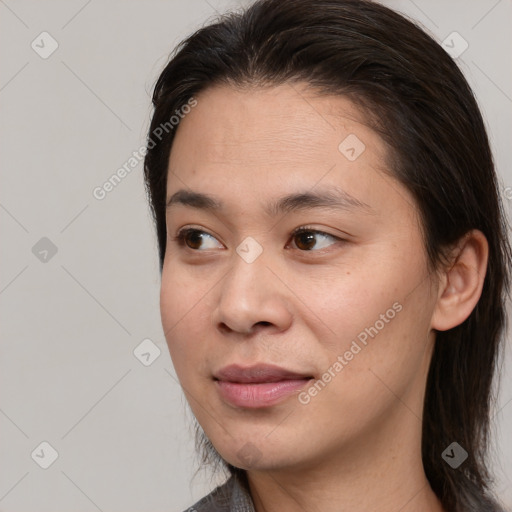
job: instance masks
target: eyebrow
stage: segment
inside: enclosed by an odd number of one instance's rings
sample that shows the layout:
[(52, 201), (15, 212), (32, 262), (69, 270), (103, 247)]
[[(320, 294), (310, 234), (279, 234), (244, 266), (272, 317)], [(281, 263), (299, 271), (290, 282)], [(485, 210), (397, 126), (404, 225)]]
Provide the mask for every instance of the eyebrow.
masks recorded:
[[(323, 189), (316, 191), (308, 191), (289, 194), (267, 204), (264, 209), (265, 213), (269, 216), (273, 217), (294, 211), (305, 211), (315, 209), (329, 209), (333, 210), (358, 211), (375, 214), (375, 210), (369, 205), (357, 199), (345, 191), (335, 187), (331, 187), (328, 189)], [(222, 211), (225, 207), (221, 200), (214, 196), (190, 190), (180, 189), (169, 198), (166, 205), (166, 209), (176, 205), (181, 205), (206, 211)]]

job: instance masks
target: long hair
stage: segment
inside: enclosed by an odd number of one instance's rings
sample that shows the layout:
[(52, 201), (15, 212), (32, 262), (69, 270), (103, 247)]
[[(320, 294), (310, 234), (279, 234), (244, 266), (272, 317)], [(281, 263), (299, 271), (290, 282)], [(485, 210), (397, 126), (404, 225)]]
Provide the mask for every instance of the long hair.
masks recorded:
[[(474, 95), (458, 66), (437, 42), (411, 21), (380, 4), (365, 0), (259, 0), (243, 10), (226, 14), (200, 29), (178, 45), (157, 81), (153, 96), (154, 111), (148, 137), (148, 149), (144, 164), (146, 187), (157, 232), (161, 270), (166, 248), (165, 205), (168, 161), (176, 129), (168, 124), (170, 117), (206, 88), (219, 84), (240, 88), (269, 86), (305, 81), (318, 91), (346, 97), (358, 105), (368, 122), (390, 147), (389, 172), (413, 194), (421, 216), (425, 247), (431, 269), (439, 268), (452, 245), (471, 229), (481, 229), (489, 242), (489, 260), (481, 297), (470, 316), (459, 326), (437, 334), (426, 386), (422, 432), (422, 459), (427, 478), (445, 508), (453, 512), (501, 510), (491, 491), (491, 476), (487, 468), (490, 415), (497, 366), (506, 326), (506, 303), (510, 287), (511, 248), (507, 235), (507, 225), (486, 129)], [(442, 458), (443, 451), (455, 440), (468, 452), (468, 459), (454, 470)], [(216, 453), (203, 434), (202, 445), (206, 452)], [(243, 471), (224, 462), (227, 471), (239, 476)]]

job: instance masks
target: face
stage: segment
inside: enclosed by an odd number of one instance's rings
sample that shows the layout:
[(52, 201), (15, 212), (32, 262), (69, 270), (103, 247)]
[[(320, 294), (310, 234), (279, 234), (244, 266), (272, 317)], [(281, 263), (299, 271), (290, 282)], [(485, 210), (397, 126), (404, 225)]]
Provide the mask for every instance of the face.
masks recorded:
[(171, 358), (192, 411), (220, 455), (234, 466), (257, 470), (295, 468), (346, 455), (358, 447), (368, 449), (374, 444), (393, 451), (385, 439), (409, 439), (420, 432), (425, 381), (434, 337), (430, 324), (437, 296), (436, 285), (429, 274), (416, 206), (409, 192), (386, 172), (387, 149), (381, 138), (366, 125), (360, 111), (345, 97), (320, 95), (300, 84), (242, 91), (219, 85), (197, 96), (197, 106), (180, 122), (170, 156), (167, 191), (167, 247), (162, 274), (161, 316)]

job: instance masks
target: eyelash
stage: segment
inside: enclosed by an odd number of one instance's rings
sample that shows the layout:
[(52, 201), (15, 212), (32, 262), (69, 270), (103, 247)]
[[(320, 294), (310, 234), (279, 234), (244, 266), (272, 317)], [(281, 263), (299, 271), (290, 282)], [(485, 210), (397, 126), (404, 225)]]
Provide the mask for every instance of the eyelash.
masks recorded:
[[(205, 231), (195, 228), (182, 228), (176, 235), (172, 240), (178, 243), (179, 246), (194, 252), (204, 252), (199, 249), (195, 249), (191, 248), (186, 245), (186, 237), (192, 233), (200, 233), (205, 234), (214, 238), (216, 237)], [(306, 226), (301, 226), (293, 231), (291, 234), (291, 239), (292, 239), (301, 234), (306, 233), (312, 233), (318, 235), (322, 235), (332, 239), (339, 242), (343, 242), (344, 240), (334, 235)], [(306, 250), (296, 249), (302, 252), (321, 252), (318, 250)]]

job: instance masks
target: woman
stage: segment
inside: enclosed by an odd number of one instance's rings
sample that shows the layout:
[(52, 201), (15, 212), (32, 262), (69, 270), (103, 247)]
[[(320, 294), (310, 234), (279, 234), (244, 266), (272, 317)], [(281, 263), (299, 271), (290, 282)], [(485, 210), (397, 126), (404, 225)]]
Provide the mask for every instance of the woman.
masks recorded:
[(145, 166), (146, 183), (157, 230), (160, 251), (162, 321), (173, 364), (199, 427), (204, 460), (218, 461), (231, 473), (229, 480), (188, 510), (271, 511), (498, 511), (485, 461), (493, 376), (504, 330), (511, 255), (487, 134), (473, 94), (452, 58), (429, 36), (407, 19), (379, 4), (361, 0), (259, 0), (241, 13), (228, 15), (196, 32), (179, 46), (157, 82)]

